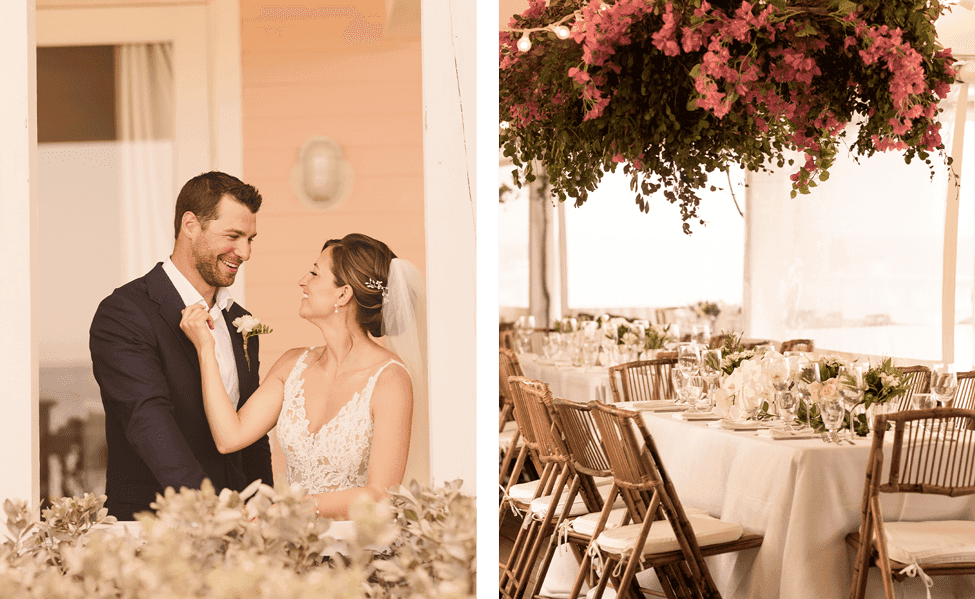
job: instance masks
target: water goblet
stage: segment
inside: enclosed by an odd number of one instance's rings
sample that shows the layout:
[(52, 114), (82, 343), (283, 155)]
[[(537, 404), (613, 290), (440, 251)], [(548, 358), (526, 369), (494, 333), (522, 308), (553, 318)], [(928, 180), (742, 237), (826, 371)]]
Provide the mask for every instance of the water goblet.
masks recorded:
[(941, 407), (949, 408), (953, 406), (958, 385), (957, 375), (950, 366), (934, 366), (931, 372), (931, 377), (930, 392)]
[(687, 377), (699, 373), (701, 366), (701, 354), (702, 346), (695, 343), (687, 343), (679, 346), (677, 358), (678, 362), (678, 370)]
[(705, 381), (703, 377), (698, 375), (693, 375), (686, 378), (683, 390), (684, 399), (689, 406), (689, 412), (698, 412), (705, 411), (705, 406), (709, 407), (709, 402), (704, 394), (705, 386)]
[(843, 403), (837, 396), (832, 396), (824, 399), (820, 406), (822, 419), (825, 426), (829, 432), (831, 438), (836, 441), (838, 429), (841, 427), (845, 411)]
[(864, 373), (863, 365), (852, 363), (848, 363), (840, 366), (837, 378), (837, 387), (841, 398), (843, 402), (848, 408), (850, 421), (849, 428), (850, 438), (855, 439), (854, 418), (853, 412), (856, 406), (858, 406), (863, 399), (865, 388), (863, 377)]
[(812, 394), (809, 386), (814, 383), (821, 383), (821, 375), (818, 363), (807, 359), (799, 360), (796, 375), (796, 387), (801, 399), (805, 404), (806, 421), (805, 425), (806, 429), (811, 429), (811, 402)]
[(770, 380), (772, 386), (775, 391), (775, 399), (777, 406), (779, 401), (780, 396), (791, 387), (791, 382), (790, 371), (791, 365), (789, 359), (782, 355), (778, 354), (771, 354), (767, 369), (767, 374)]
[(796, 390), (789, 389), (778, 393), (776, 399), (776, 403), (779, 415), (787, 425), (790, 430), (795, 430), (793, 425), (795, 420), (799, 405), (799, 395)]
[(708, 385), (708, 402), (713, 405), (713, 397), (714, 391), (717, 387), (723, 371), (721, 369), (722, 355), (720, 349), (707, 349), (702, 354), (700, 373), (705, 379)]
[(914, 393), (911, 399), (912, 407), (916, 410), (926, 410), (933, 409), (937, 404), (936, 398), (930, 393)]

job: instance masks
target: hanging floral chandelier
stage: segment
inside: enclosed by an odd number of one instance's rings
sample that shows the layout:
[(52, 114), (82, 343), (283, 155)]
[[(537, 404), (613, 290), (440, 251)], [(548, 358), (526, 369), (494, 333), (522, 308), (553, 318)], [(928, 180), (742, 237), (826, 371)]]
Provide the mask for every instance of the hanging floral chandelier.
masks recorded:
[(906, 162), (921, 158), (933, 169), (931, 154), (937, 151), (947, 163), (938, 120), (938, 100), (945, 97), (955, 74), (951, 52), (938, 45), (934, 24), (948, 4), (937, 0), (810, 0), (800, 3), (777, 0), (752, 3), (733, 0), (531, 0), (528, 10), (512, 18), (511, 29), (500, 34), (500, 144), (529, 181), (534, 180), (537, 161), (545, 168), (557, 198), (582, 206), (605, 172), (622, 164), (640, 209), (647, 212), (649, 196), (663, 189), (664, 198), (680, 207), (684, 230), (689, 233), (711, 172), (727, 172), (732, 166), (757, 172), (793, 164), (785, 152), (802, 151), (806, 161), (791, 175), (794, 198), (827, 179), (841, 142), (851, 130), (850, 150), (860, 157), (892, 149), (903, 151)]

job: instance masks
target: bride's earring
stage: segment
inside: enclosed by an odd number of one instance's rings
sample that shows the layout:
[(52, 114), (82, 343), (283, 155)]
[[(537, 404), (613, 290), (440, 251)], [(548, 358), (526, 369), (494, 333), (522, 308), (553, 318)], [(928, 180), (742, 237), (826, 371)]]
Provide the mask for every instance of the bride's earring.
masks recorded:
[(337, 313), (338, 313), (339, 309), (339, 307), (337, 303), (335, 303), (334, 306), (334, 312)]

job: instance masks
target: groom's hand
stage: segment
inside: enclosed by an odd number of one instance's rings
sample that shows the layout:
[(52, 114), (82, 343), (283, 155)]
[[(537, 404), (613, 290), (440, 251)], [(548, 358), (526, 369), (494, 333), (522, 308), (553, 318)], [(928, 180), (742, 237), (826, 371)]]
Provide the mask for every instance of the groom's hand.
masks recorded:
[(183, 309), (180, 327), (198, 350), (208, 347), (212, 347), (215, 343), (213, 336), (210, 332), (213, 328), (213, 321), (205, 307), (199, 304), (194, 304)]

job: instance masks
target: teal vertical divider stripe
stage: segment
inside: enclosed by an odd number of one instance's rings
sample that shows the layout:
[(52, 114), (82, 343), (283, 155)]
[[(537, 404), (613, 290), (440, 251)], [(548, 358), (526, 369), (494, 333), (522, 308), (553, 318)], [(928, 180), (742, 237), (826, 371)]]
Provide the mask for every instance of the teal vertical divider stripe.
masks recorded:
[(498, 511), (493, 505), (497, 499), (498, 459), (497, 423), (498, 419), (498, 362), (496, 353), (498, 341), (498, 46), (498, 0), (478, 0), (477, 7), (477, 292), (477, 491), (478, 498), (477, 539), (477, 597), (495, 597), (498, 590)]

